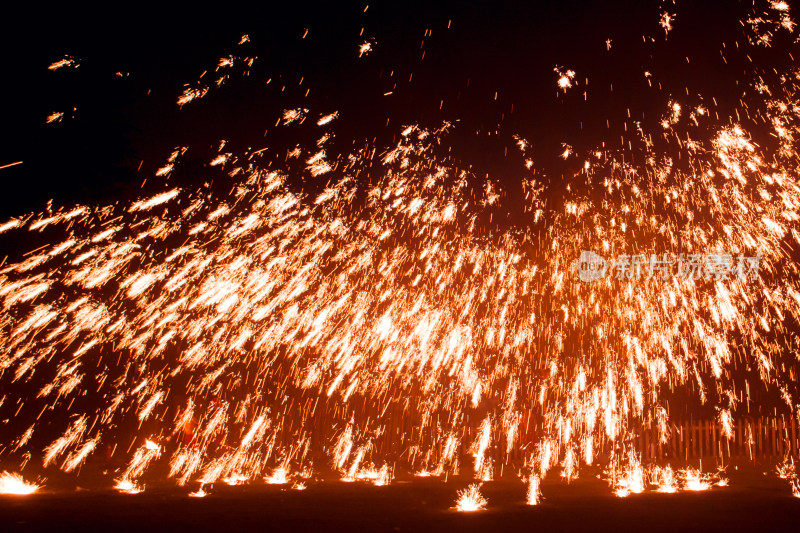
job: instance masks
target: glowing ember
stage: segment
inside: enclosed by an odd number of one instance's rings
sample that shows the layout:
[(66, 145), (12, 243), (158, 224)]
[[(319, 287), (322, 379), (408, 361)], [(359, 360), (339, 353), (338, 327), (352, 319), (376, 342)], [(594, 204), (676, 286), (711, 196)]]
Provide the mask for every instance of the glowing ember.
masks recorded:
[(132, 481), (124, 478), (117, 481), (114, 487), (117, 491), (128, 494), (137, 494), (143, 492), (144, 488), (138, 485)]
[(777, 473), (780, 478), (789, 481), (793, 495), (800, 498), (800, 480), (798, 477), (796, 466), (792, 457), (788, 455), (781, 464), (777, 466)]
[(677, 481), (674, 473), (671, 467), (668, 466), (664, 468), (656, 468), (653, 473), (654, 483), (657, 487), (657, 492), (668, 493), (675, 493), (678, 489)]
[(46, 122), (49, 123), (60, 122), (65, 114), (62, 112), (55, 112), (53, 113), (47, 117)]
[(375, 472), (374, 476), (369, 477), (375, 486), (384, 486), (389, 484), (392, 480), (392, 476), (390, 471), (387, 465), (384, 465), (379, 471)]
[(571, 70), (562, 71), (560, 67), (556, 67), (554, 70), (558, 76), (557, 84), (559, 88), (565, 92), (573, 86), (573, 81), (575, 77), (575, 72)]
[(540, 482), (539, 477), (535, 475), (531, 475), (529, 478), (526, 496), (526, 503), (529, 505), (538, 505), (541, 499)]
[(286, 468), (278, 468), (268, 477), (264, 480), (269, 484), (286, 484), (288, 481)]
[(458, 498), (456, 502), (456, 509), (463, 512), (472, 512), (485, 509), (488, 502), (480, 493), (480, 484), (472, 484), (467, 488), (458, 492)]
[(628, 496), (632, 493), (637, 495), (645, 490), (645, 473), (637, 457), (631, 456), (629, 459), (629, 464), (625, 466), (622, 472), (612, 472), (612, 481), (616, 480), (614, 492), (617, 496), (623, 498)]
[[(228, 485), (233, 486), (239, 485), (248, 481), (249, 477), (239, 474), (233, 474), (222, 479), (222, 481)], [(210, 478), (211, 480), (215, 480), (217, 478)], [(210, 480), (205, 482), (211, 482)]]
[(700, 471), (693, 469), (688, 469), (683, 472), (684, 482), (684, 489), (691, 491), (703, 491), (708, 490), (711, 486), (707, 479), (704, 477)]
[(55, 62), (48, 66), (48, 69), (52, 71), (60, 69), (69, 67), (76, 68), (80, 65), (78, 63), (75, 59), (68, 57), (67, 57)]
[(40, 487), (34, 484), (26, 482), (19, 474), (4, 472), (0, 476), (0, 494), (19, 495), (27, 495), (35, 493)]
[(373, 49), (373, 45), (369, 42), (365, 42), (359, 46), (359, 57), (364, 57), (362, 56), (369, 54)]

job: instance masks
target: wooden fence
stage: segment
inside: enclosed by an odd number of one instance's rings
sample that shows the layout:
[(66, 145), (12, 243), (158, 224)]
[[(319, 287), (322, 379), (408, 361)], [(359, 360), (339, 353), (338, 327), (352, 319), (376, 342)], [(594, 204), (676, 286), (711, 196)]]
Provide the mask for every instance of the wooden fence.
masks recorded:
[(779, 459), (789, 455), (797, 458), (800, 445), (800, 428), (795, 417), (760, 417), (756, 418), (742, 418), (734, 421), (730, 436), (725, 434), (719, 421), (703, 420), (688, 420), (671, 424), (667, 436), (666, 442), (663, 442), (657, 429), (648, 429), (642, 432), (639, 438), (639, 445), (643, 460), (659, 461), (672, 459), (679, 460), (707, 459), (725, 462), (731, 459), (759, 460), (764, 459)]

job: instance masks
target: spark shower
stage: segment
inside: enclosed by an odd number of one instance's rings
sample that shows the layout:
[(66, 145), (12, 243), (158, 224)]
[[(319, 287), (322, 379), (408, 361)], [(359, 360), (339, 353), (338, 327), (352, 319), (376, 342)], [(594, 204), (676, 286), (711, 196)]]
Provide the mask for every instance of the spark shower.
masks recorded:
[[(233, 151), (223, 139), (206, 165), (226, 174), (226, 183), (171, 183), (193, 147), (178, 147), (149, 179), (156, 193), (115, 201), (51, 207), (0, 222), (1, 241), (18, 243), (0, 267), (0, 417), (3, 426), (0, 460), (8, 492), (31, 492), (50, 475), (80, 476), (94, 464), (104, 465), (107, 484), (129, 493), (143, 490), (149, 480), (170, 481), (201, 497), (216, 483), (285, 483), (299, 490), (323, 476), (388, 484), (398, 475), (465, 476), (480, 482), (510, 476), (526, 480), (528, 504), (540, 501), (540, 482), (551, 476), (570, 482), (587, 469), (600, 468), (616, 495), (653, 490), (702, 490), (725, 482), (724, 474), (693, 469), (676, 452), (656, 464), (643, 458), (638, 439), (647, 429), (667, 446), (673, 421), (690, 415), (716, 421), (723, 448), (741, 418), (759, 413), (798, 421), (798, 359), (800, 164), (797, 149), (800, 68), (767, 73), (753, 56), (798, 38), (788, 4), (760, 1), (741, 22), (742, 42), (721, 44), (721, 57), (748, 58), (739, 88), (742, 113), (720, 115), (714, 95), (657, 93), (659, 73), (641, 72), (642, 79), (660, 100), (661, 117), (654, 129), (625, 116), (625, 139), (609, 139), (586, 151), (564, 144), (560, 158), (573, 169), (559, 180), (544, 180), (531, 141), (514, 134), (511, 148), (520, 159), (518, 183), (474, 171), (446, 149), (460, 122), (396, 125), (392, 144), (363, 143), (343, 152), (332, 148), (341, 116), (336, 108), (285, 107), (259, 149)], [(582, 252), (608, 257), (649, 252), (760, 257), (759, 275), (751, 279), (698, 277), (582, 282), (576, 268)], [(203, 76), (174, 95), (183, 112), (224, 90), (233, 69), (249, 70), (258, 59), (236, 52), (252, 38), (246, 35)], [(554, 65), (549, 84), (559, 98), (593, 91), (592, 82), (568, 66)], [(666, 43), (681, 20), (680, 2), (661, 2), (652, 40)], [(273, 137), (308, 136), (273, 160), (263, 157)], [(477, 511), (487, 505), (476, 484), (459, 494), (458, 507)], [(353, 47), (354, 61), (367, 61), (382, 50), (380, 36)], [(81, 67), (80, 58), (66, 57), (48, 66), (54, 74)], [(788, 455), (781, 471), (798, 488), (793, 464)], [(46, 118), (50, 128), (70, 118), (59, 110)]]

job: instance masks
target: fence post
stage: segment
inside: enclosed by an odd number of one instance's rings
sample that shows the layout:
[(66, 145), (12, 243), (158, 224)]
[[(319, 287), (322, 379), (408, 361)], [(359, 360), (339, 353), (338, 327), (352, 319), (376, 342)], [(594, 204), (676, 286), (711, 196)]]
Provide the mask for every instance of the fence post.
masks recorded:
[(763, 454), (763, 438), (762, 440), (763, 430), (762, 417), (759, 416), (757, 420), (757, 436), (756, 440), (757, 444), (756, 449), (756, 456), (759, 456)]
[(677, 426), (672, 422), (670, 422), (670, 435), (672, 455), (671, 459), (675, 459), (678, 455), (678, 449), (676, 443), (676, 438), (678, 431)]
[(682, 439), (683, 443), (684, 454), (685, 460), (689, 460), (690, 446), (690, 441), (689, 443), (690, 435), (689, 430), (690, 424), (687, 420), (683, 425)]
[(713, 421), (710, 425), (710, 432), (711, 438), (710, 440), (712, 448), (712, 454), (718, 464), (719, 462), (719, 458), (717, 438), (718, 433), (717, 428), (717, 422)]

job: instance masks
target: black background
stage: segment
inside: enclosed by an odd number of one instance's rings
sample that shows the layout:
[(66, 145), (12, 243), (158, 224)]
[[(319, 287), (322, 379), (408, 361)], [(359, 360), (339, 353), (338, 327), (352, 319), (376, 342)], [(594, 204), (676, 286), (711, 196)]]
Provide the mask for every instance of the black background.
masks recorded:
[[(658, 2), (571, 0), (554, 2), (384, 2), (368, 5), (363, 2), (220, 3), (213, 6), (109, 3), (100, 8), (68, 4), (26, 6), (20, 13), (8, 9), (2, 35), (3, 77), (0, 104), (0, 166), (23, 160), (23, 164), (0, 170), (0, 217), (42, 210), (50, 198), (59, 206), (75, 202), (114, 201), (140, 194), (139, 190), (178, 145), (188, 147), (181, 179), (200, 183), (214, 172), (206, 166), (224, 138), (231, 152), (268, 147), (277, 162), (284, 156), (274, 124), (285, 108), (306, 107), (314, 117), (339, 110), (334, 149), (341, 153), (366, 145), (388, 146), (407, 123), (435, 128), (445, 120), (458, 124), (447, 148), (458, 161), (501, 180), (516, 181), (524, 174), (521, 154), (513, 148), (513, 133), (532, 141), (531, 155), (542, 179), (557, 179), (571, 168), (558, 158), (565, 142), (579, 151), (604, 146), (636, 157), (636, 147), (626, 147), (636, 120), (646, 129), (657, 129), (671, 97), (687, 105), (703, 104), (718, 112), (722, 122), (742, 108), (743, 80), (754, 72), (746, 54), (760, 53), (765, 77), (789, 69), (788, 41), (754, 51), (745, 45), (745, 28), (738, 22), (749, 13), (767, 10), (769, 3), (748, 1)], [(238, 62), (224, 86), (181, 108), (176, 103), (186, 84), (195, 83), (204, 70), (210, 83), (219, 57), (258, 57), (246, 77)], [(576, 86), (565, 93), (557, 89), (555, 66), (576, 71)], [(65, 56), (75, 57), (81, 66), (51, 71), (46, 67)], [(666, 35), (658, 21), (665, 10), (677, 15), (673, 31)], [(373, 53), (359, 59), (358, 46), (367, 39), (375, 43)], [(46, 124), (46, 117), (57, 110), (65, 113), (62, 122)], [(251, 42), (237, 46), (243, 34), (249, 34)], [(649, 86), (643, 72), (652, 72), (653, 87)]]

